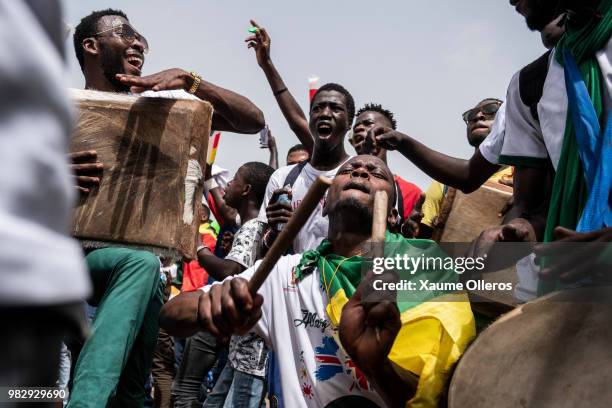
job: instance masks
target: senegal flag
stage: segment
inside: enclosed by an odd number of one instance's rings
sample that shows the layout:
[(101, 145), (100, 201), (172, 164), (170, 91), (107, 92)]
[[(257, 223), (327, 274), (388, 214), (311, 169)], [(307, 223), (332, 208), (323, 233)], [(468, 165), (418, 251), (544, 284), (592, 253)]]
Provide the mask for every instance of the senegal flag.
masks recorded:
[[(436, 407), (452, 368), (476, 334), (474, 318), (466, 293), (450, 293), (440, 290), (419, 290), (421, 280), (426, 280), (430, 283), (458, 282), (458, 275), (452, 268), (444, 268), (444, 262), (430, 262), (430, 267), (414, 271), (408, 270), (398, 271), (401, 281), (413, 281), (416, 289), (407, 293), (397, 292), (397, 305), (400, 312), (402, 325), (389, 356), (400, 376), (411, 372), (420, 378), (415, 396), (407, 403), (407, 407)], [(326, 309), (332, 324), (339, 325), (342, 310), (361, 282), (363, 272), (371, 268), (372, 260), (359, 256), (347, 258), (331, 253), (331, 244), (325, 239), (317, 249), (304, 253), (296, 271), (297, 280), (317, 266), (321, 279), (321, 284), (327, 295), (329, 302)], [(449, 259), (434, 241), (406, 239), (399, 235), (386, 232), (384, 258), (394, 258), (398, 255), (431, 260)], [(431, 265), (439, 265), (431, 269)]]

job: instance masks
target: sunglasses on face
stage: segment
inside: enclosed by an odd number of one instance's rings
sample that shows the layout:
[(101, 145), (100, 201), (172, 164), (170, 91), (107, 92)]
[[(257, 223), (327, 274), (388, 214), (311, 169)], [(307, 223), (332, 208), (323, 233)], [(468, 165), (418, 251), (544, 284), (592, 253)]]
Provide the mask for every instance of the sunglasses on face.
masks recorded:
[(466, 124), (468, 124), (476, 119), (479, 113), (481, 112), (489, 119), (495, 116), (498, 111), (500, 106), (501, 106), (501, 102), (491, 102), (479, 107), (474, 108), (467, 111), (463, 113), (462, 117)]
[(126, 23), (122, 23), (121, 25), (116, 25), (111, 28), (101, 31), (95, 34), (95, 37), (108, 32), (113, 32), (119, 36), (123, 40), (126, 45), (130, 46), (137, 40), (141, 42), (143, 46), (143, 53), (148, 53), (148, 43), (145, 37), (140, 34), (130, 25)]

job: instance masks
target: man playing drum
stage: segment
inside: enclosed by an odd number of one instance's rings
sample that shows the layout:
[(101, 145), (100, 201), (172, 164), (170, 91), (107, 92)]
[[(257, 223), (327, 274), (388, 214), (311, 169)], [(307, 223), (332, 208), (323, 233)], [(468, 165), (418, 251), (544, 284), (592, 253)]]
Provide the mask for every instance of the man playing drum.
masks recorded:
[[(92, 250), (85, 256), (94, 288), (94, 294), (89, 301), (98, 308), (92, 327), (92, 334), (86, 342), (76, 365), (73, 389), (69, 406), (107, 407), (107, 402), (113, 393), (115, 406), (128, 407), (142, 406), (145, 396), (144, 386), (149, 370), (159, 328), (157, 320), (162, 303), (162, 290), (164, 283), (160, 277), (160, 261), (151, 252), (115, 247)], [(111, 92), (145, 92), (145, 96), (176, 98), (199, 98), (212, 104), (215, 110), (212, 120), (212, 127), (217, 130), (251, 134), (260, 131), (264, 125), (263, 113), (245, 97), (205, 81), (199, 75), (175, 68), (144, 77), (140, 76), (148, 46), (146, 39), (131, 26), (125, 14), (118, 10), (107, 9), (95, 12), (83, 18), (74, 33), (75, 51), (85, 77), (85, 85), (87, 89)], [(99, 183), (104, 164), (97, 162), (96, 151), (73, 153), (73, 169), (77, 175), (78, 188), (85, 194)]]

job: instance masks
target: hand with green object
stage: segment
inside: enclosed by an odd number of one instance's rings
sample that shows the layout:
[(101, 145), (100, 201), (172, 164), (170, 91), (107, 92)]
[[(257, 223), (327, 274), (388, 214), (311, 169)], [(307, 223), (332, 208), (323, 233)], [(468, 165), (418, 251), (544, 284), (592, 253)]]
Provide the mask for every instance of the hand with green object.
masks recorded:
[[(250, 22), (255, 31), (252, 36), (250, 36), (244, 41), (248, 43), (248, 48), (253, 48), (255, 49), (257, 61), (260, 67), (264, 67), (266, 64), (270, 64), (270, 38), (265, 29), (261, 27), (252, 19)], [(248, 30), (251, 32), (251, 29)]]

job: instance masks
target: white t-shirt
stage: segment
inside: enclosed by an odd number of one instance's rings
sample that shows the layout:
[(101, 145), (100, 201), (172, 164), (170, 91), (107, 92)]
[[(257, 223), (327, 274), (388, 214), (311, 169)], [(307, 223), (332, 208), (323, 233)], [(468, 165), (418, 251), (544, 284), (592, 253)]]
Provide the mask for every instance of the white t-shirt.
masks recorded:
[[(323, 407), (340, 398), (348, 396), (367, 399), (382, 407), (384, 402), (334, 339), (334, 331), (325, 309), (328, 299), (321, 287), (318, 269), (306, 276), (299, 282), (295, 281), (293, 270), (302, 258), (300, 254), (282, 257), (267, 278), (258, 292), (263, 296), (262, 317), (254, 327), (253, 331), (262, 336), (275, 352), (279, 366), (282, 392), (284, 406), (293, 408), (304, 407)], [(261, 261), (251, 267), (238, 276), (249, 280)], [(360, 406), (358, 401), (351, 401), (356, 407)], [(203, 290), (207, 291), (211, 286), (206, 286)]]
[[(518, 95), (518, 75), (513, 78), (517, 85), (509, 88), (509, 92), (517, 92), (516, 103), (511, 106), (509, 102), (506, 110), (506, 130), (503, 145), (499, 159), (499, 163), (514, 165), (535, 165), (545, 163), (549, 157), (556, 171), (560, 157), (564, 138), (568, 104), (563, 67), (554, 58), (554, 49), (550, 57), (548, 71), (541, 99), (537, 106), (539, 124), (531, 115), (528, 107), (523, 104)], [(596, 59), (603, 74), (604, 94), (604, 111), (608, 112), (612, 107), (612, 38), (604, 48), (596, 53)]]
[[(322, 199), (293, 242), (293, 253), (299, 253), (316, 248), (327, 235), (328, 229), (328, 218), (322, 215), (324, 199)], [(294, 211), (300, 204), (308, 189), (318, 176), (322, 175), (329, 178), (334, 178), (338, 170), (344, 162), (334, 169), (326, 171), (316, 170), (309, 162), (304, 166), (292, 187), (292, 207)], [(263, 222), (267, 222), (266, 211), (269, 201), (274, 191), (284, 187), (285, 180), (293, 168), (295, 165), (281, 167), (272, 174), (266, 188), (265, 198), (262, 204), (258, 218)]]
[[(479, 146), (479, 149), (484, 158), (492, 164), (498, 164), (504, 139), (506, 122), (505, 123), (506, 113), (506, 107), (508, 103), (507, 99), (500, 107), (496, 115), (490, 132), (485, 139)], [(507, 92), (510, 93), (510, 89), (513, 85), (514, 77)], [(518, 78), (518, 74), (514, 76)]]
[(1, 1), (0, 6), (0, 80), (2, 87), (0, 102), (0, 305), (44, 305), (76, 301), (89, 295), (90, 285), (81, 248), (68, 234), (76, 192), (67, 159), (69, 137), (72, 126), (73, 111), (64, 83), (65, 65), (57, 50), (24, 1)]

